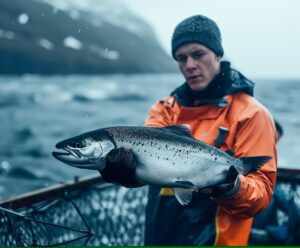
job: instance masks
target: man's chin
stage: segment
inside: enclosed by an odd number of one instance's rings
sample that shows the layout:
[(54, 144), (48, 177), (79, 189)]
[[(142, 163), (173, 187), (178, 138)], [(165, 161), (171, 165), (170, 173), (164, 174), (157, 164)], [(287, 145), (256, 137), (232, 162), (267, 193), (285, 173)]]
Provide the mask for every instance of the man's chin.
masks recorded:
[(192, 91), (196, 92), (200, 92), (204, 90), (208, 85), (206, 82), (188, 82), (188, 84)]

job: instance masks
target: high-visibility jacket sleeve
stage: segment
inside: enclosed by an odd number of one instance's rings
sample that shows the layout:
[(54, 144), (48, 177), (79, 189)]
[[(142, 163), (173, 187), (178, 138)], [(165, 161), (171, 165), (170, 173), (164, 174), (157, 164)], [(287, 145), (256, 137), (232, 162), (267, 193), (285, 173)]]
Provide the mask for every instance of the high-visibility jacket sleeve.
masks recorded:
[(175, 114), (172, 108), (163, 101), (157, 101), (151, 108), (148, 115), (147, 119), (145, 121), (145, 126), (149, 126), (162, 127), (172, 125), (174, 125), (174, 122)]
[(231, 215), (235, 215), (236, 217), (247, 218), (253, 216), (267, 207), (271, 199), (276, 180), (276, 171), (277, 159), (276, 142), (277, 136), (274, 123), (269, 113), (263, 108), (251, 116), (244, 118), (238, 125), (233, 149), (236, 157), (266, 156), (270, 156), (273, 158), (262, 166), (261, 169), (254, 173), (251, 173), (246, 176), (239, 175), (240, 185), (240, 189), (232, 196), (228, 198), (224, 197), (214, 198), (214, 199), (224, 211)]

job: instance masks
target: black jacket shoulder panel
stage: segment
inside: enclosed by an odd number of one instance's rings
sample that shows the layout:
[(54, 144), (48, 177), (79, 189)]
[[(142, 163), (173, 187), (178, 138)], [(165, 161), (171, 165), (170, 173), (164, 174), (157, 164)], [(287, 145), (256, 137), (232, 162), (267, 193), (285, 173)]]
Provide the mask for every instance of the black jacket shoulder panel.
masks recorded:
[(232, 84), (231, 82), (229, 89), (228, 87), (227, 95), (233, 94), (236, 93), (243, 92), (251, 96), (255, 95), (254, 94), (254, 89), (255, 83), (250, 80), (238, 71), (234, 69), (231, 69), (231, 76)]

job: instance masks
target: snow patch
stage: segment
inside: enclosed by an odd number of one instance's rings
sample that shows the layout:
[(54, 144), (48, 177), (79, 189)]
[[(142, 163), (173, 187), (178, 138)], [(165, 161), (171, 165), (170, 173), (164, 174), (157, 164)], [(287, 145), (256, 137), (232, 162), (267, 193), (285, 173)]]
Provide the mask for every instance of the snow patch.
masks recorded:
[(47, 50), (49, 50), (49, 51), (54, 49), (54, 44), (50, 41), (44, 38), (39, 38), (41, 39), (38, 39), (37, 43), (41, 46)]
[(55, 10), (57, 13), (57, 10), (67, 11), (71, 9), (69, 4), (67, 2), (59, 0), (42, 0), (46, 3), (53, 6), (56, 10)]
[(147, 37), (152, 37), (154, 34), (151, 28), (141, 19), (137, 16), (120, 0), (113, 0), (115, 1), (107, 0), (87, 0), (83, 1), (73, 0), (42, 0), (45, 2), (60, 10), (65, 11), (74, 19), (76, 17), (69, 13), (73, 11), (77, 11), (79, 13), (84, 12), (88, 13), (87, 21), (92, 24), (98, 27), (104, 22), (108, 22), (113, 25), (119, 27), (128, 31), (144, 39), (147, 39)]
[(110, 60), (118, 60), (120, 57), (120, 53), (117, 51), (107, 49), (109, 48), (104, 49), (99, 47), (100, 46), (95, 45), (91, 45), (90, 48), (91, 51), (97, 54), (103, 58)]
[(14, 32), (0, 29), (0, 38), (13, 39), (15, 37), (15, 33)]
[(76, 10), (72, 10), (69, 12), (69, 16), (74, 20), (77, 20), (80, 16), (79, 12)]
[(98, 27), (102, 26), (103, 22), (101, 19), (97, 18), (91, 18), (90, 21), (94, 26)]
[(65, 46), (72, 49), (78, 50), (82, 48), (82, 43), (78, 40), (75, 38), (71, 36), (69, 36), (65, 38), (63, 42), (64, 46)]
[(57, 14), (59, 9), (55, 7), (53, 7), (52, 12), (52, 14), (56, 15)]
[(20, 14), (18, 18), (18, 22), (23, 25), (27, 24), (29, 19), (29, 16), (25, 13), (21, 13), (23, 14)]

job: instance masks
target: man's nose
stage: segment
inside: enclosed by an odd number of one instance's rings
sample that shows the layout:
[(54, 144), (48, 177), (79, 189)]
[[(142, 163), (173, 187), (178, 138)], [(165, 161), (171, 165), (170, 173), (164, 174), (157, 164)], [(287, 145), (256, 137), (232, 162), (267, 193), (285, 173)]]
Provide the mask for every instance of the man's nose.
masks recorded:
[(191, 69), (196, 67), (197, 63), (197, 61), (190, 56), (187, 57), (186, 65), (186, 69)]

